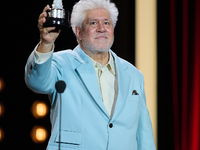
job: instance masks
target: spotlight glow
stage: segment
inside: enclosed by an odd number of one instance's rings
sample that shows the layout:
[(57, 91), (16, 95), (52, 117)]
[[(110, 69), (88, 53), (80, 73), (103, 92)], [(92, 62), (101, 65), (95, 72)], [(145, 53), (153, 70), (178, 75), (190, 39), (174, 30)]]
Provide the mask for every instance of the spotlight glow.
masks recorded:
[(42, 143), (46, 141), (48, 134), (47, 130), (43, 127), (35, 126), (34, 126), (31, 132), (31, 137), (34, 143)]
[(4, 138), (4, 132), (2, 128), (0, 126), (0, 142), (2, 142)]
[(42, 118), (46, 116), (48, 112), (48, 107), (44, 102), (36, 101), (35, 101), (32, 106), (31, 109), (33, 116), (37, 119)]
[(2, 117), (5, 111), (5, 107), (4, 107), (3, 103), (0, 102), (0, 117)]
[(2, 92), (5, 86), (5, 83), (1, 77), (0, 78), (0, 92)]

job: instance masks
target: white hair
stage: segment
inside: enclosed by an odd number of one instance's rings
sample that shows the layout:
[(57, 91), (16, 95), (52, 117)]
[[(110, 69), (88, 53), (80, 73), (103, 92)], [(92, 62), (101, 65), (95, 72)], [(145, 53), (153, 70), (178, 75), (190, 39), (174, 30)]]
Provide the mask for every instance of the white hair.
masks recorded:
[(80, 28), (82, 27), (82, 23), (86, 16), (86, 14), (87, 10), (98, 9), (104, 9), (108, 11), (112, 20), (113, 26), (114, 27), (115, 27), (118, 19), (118, 15), (119, 13), (117, 8), (115, 4), (111, 2), (109, 1), (111, 0), (81, 0), (75, 4), (72, 11), (71, 16), (71, 26), (74, 33), (75, 34), (76, 34), (75, 31), (76, 26), (80, 27)]

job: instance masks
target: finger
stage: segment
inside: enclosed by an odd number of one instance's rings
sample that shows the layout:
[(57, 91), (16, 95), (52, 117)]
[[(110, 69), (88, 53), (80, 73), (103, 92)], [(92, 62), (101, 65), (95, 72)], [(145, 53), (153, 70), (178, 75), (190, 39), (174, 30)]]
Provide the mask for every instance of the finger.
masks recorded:
[(46, 22), (47, 12), (46, 11), (51, 8), (50, 7), (48, 4), (43, 10), (43, 11), (40, 15), (38, 19), (38, 27), (41, 32), (43, 28), (43, 24)]
[(53, 31), (56, 30), (56, 27), (45, 27), (47, 28), (43, 28), (43, 30), (44, 34), (48, 34)]
[(47, 12), (45, 11), (51, 8), (50, 7), (48, 4), (43, 10), (43, 12)]
[(47, 15), (46, 10), (50, 9), (50, 6), (48, 4), (43, 10), (43, 11), (40, 15), (38, 19), (38, 23), (39, 21), (39, 20), (45, 17), (47, 17)]
[(41, 18), (46, 17), (47, 13), (46, 15), (46, 12), (44, 12), (40, 14), (38, 20), (43, 19)]
[(46, 18), (44, 17), (39, 20), (38, 21), (38, 27), (40, 31), (43, 27), (43, 23), (46, 22)]
[(62, 29), (59, 29), (55, 28), (55, 29), (50, 31), (50, 33), (56, 33), (60, 34), (61, 30)]

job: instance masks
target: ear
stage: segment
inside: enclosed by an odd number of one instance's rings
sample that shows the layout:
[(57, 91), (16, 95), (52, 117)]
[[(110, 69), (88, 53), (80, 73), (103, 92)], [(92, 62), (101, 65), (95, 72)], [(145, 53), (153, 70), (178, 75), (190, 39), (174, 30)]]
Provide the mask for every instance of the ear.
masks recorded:
[(75, 28), (77, 40), (80, 41), (82, 40), (82, 35), (81, 28), (77, 26), (75, 27), (77, 28)]

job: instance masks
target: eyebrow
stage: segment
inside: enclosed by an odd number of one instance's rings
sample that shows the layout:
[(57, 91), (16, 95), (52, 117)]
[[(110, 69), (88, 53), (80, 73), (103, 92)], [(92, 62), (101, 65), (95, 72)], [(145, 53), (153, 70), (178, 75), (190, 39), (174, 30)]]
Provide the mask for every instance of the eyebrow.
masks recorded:
[[(100, 19), (88, 19), (88, 21), (86, 22), (97, 21)], [(104, 19), (104, 21), (108, 21), (112, 22), (111, 19)]]

